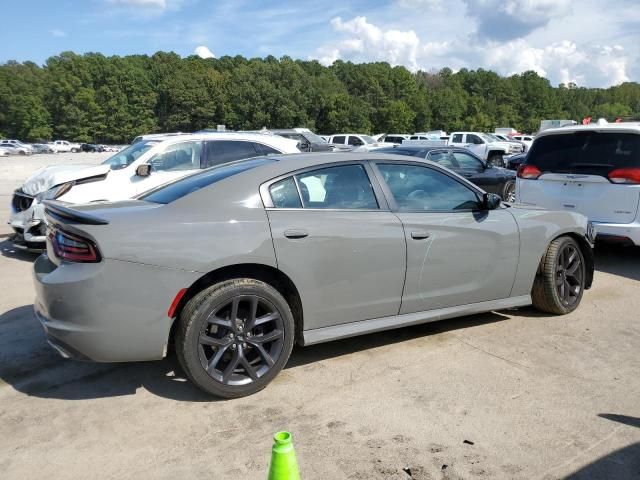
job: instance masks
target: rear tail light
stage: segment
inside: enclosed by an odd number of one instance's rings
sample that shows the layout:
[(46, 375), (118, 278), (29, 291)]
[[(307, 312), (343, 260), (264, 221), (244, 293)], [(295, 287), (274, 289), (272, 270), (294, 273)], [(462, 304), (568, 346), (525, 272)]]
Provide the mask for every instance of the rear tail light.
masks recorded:
[(59, 258), (72, 262), (87, 263), (95, 263), (100, 262), (101, 258), (96, 245), (91, 240), (62, 230), (58, 228), (51, 228), (48, 235), (55, 255)]
[(537, 179), (542, 173), (536, 166), (523, 164), (518, 168), (517, 173), (517, 177), (524, 179)]
[(613, 183), (620, 184), (640, 184), (640, 168), (623, 168), (621, 169), (616, 169), (611, 171), (608, 175), (609, 180)]

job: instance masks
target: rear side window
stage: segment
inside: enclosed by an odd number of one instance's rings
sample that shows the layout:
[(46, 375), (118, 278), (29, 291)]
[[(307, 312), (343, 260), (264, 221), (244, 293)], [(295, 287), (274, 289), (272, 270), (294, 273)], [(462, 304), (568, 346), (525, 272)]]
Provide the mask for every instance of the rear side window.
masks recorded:
[(242, 159), (255, 157), (263, 154), (255, 149), (253, 142), (243, 141), (220, 140), (218, 141), (209, 141), (205, 143), (205, 153), (202, 159), (202, 168), (207, 168), (231, 162)]
[(222, 166), (204, 171), (188, 176), (145, 193), (137, 198), (145, 201), (164, 204), (170, 203), (189, 194), (218, 182), (232, 176), (274, 161), (275, 159), (263, 157), (259, 158)]
[(302, 204), (298, 192), (293, 176), (275, 183), (270, 186), (269, 191), (275, 208), (302, 208)]
[(324, 209), (378, 209), (378, 204), (368, 176), (362, 165), (345, 165), (325, 168), (303, 173), (296, 176), (305, 208)]
[(462, 143), (463, 137), (463, 135), (461, 134), (454, 134), (452, 137), (451, 142), (454, 143)]
[(556, 173), (594, 175), (607, 176), (612, 170), (621, 168), (640, 167), (640, 135), (636, 134), (613, 132), (609, 133), (588, 131), (565, 134), (542, 136), (535, 140), (525, 163), (538, 167), (543, 173)]
[(345, 142), (345, 136), (334, 136), (333, 139), (333, 143), (340, 144), (344, 144)]

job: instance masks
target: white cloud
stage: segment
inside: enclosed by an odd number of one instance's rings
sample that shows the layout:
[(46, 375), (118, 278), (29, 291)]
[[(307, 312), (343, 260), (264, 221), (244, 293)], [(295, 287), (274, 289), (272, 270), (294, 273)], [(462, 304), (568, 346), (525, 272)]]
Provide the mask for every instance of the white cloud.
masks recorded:
[(54, 29), (49, 31), (49, 33), (54, 37), (59, 38), (66, 37), (67, 35), (67, 33), (61, 30), (57, 29)]
[[(552, 84), (574, 82), (580, 85), (608, 86), (629, 80), (629, 58), (624, 48), (619, 44), (607, 45), (581, 44), (568, 40), (555, 41), (543, 46), (532, 45), (526, 38), (520, 38), (506, 41), (488, 40), (471, 41), (469, 36), (434, 42), (422, 41), (413, 30), (385, 30), (367, 21), (364, 16), (345, 21), (338, 17), (331, 20), (332, 29), (342, 36), (335, 41), (326, 44), (317, 49), (318, 57), (323, 64), (330, 64), (339, 59), (361, 62), (372, 61), (386, 61), (393, 65), (403, 65), (413, 71), (420, 69), (427, 71), (436, 68), (450, 67), (457, 70), (464, 67), (473, 69), (480, 68), (492, 69), (503, 75), (510, 75), (532, 70), (550, 79)], [(524, 9), (526, 2), (519, 1)]]
[(111, 3), (126, 6), (148, 8), (153, 8), (157, 9), (164, 10), (167, 6), (166, 0), (109, 0)]
[(214, 53), (206, 46), (203, 45), (196, 47), (194, 51), (194, 54), (204, 59), (211, 58), (215, 58), (215, 57)]

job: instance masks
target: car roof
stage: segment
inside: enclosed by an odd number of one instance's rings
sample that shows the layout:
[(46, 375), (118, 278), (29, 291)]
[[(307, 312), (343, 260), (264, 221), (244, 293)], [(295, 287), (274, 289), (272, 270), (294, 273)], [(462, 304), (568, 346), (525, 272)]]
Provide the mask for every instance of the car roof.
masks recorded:
[(621, 122), (619, 123), (607, 123), (601, 124), (595, 123), (584, 125), (574, 125), (554, 128), (546, 129), (536, 135), (536, 137), (540, 137), (550, 135), (572, 133), (584, 131), (609, 132), (640, 133), (640, 122)]
[(254, 141), (255, 142), (290, 148), (296, 145), (296, 141), (275, 135), (258, 133), (234, 132), (199, 132), (201, 133), (169, 134), (164, 135), (160, 134), (149, 138), (144, 138), (143, 141), (146, 140), (158, 142), (177, 143), (185, 141), (222, 140)]

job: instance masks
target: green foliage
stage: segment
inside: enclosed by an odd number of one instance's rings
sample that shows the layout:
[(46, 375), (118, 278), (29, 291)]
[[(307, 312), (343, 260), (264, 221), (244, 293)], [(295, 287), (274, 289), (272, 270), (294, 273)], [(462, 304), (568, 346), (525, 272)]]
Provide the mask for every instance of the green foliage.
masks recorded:
[(153, 132), (192, 131), (224, 124), (233, 129), (283, 128), (305, 126), (326, 134), (341, 132), (381, 133), (410, 133), (428, 130), (472, 130), (491, 131), (497, 127), (511, 127), (528, 132), (537, 131), (540, 120), (565, 118), (579, 120), (588, 115), (608, 118), (640, 118), (640, 84), (630, 82), (606, 89), (587, 89), (571, 83), (553, 88), (546, 79), (531, 71), (503, 78), (491, 71), (463, 69), (456, 73), (446, 68), (438, 72), (412, 72), (383, 62), (363, 64), (339, 61), (327, 68), (316, 62), (281, 58), (247, 59), (240, 56), (215, 59), (183, 58), (174, 53), (159, 52), (151, 56), (142, 55), (106, 57), (97, 53), (79, 54), (64, 52), (48, 59), (44, 66), (10, 61), (0, 66), (0, 131), (12, 138), (40, 141), (56, 138), (87, 142), (124, 143), (141, 134)]

